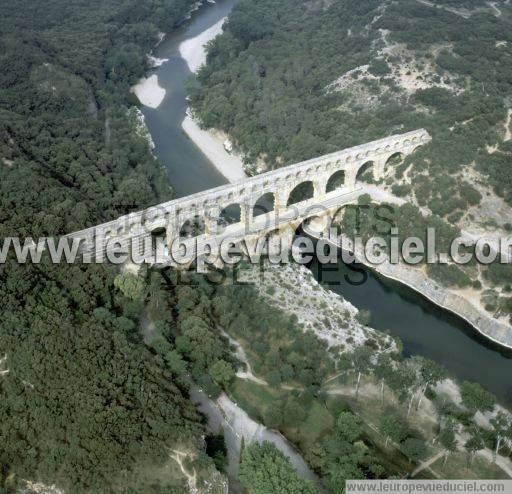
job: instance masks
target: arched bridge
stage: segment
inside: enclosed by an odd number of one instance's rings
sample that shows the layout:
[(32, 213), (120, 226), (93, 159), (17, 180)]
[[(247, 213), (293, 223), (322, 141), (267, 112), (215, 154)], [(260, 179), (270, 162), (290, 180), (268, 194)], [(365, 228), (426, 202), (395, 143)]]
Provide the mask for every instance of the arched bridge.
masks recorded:
[[(68, 237), (82, 239), (81, 250), (102, 257), (110, 240), (118, 238), (121, 246), (143, 246), (144, 242), (157, 236), (164, 237), (169, 248), (177, 238), (231, 235), (241, 239), (252, 236), (261, 237), (277, 227), (306, 219), (315, 215), (314, 205), (327, 209), (335, 209), (354, 200), (358, 177), (367, 170), (372, 169), (374, 179), (379, 180), (384, 174), (387, 163), (396, 155), (406, 156), (414, 152), (416, 148), (430, 141), (431, 137), (425, 129), (392, 136), (288, 166), (236, 182), (177, 199), (137, 212), (126, 215), (104, 224), (68, 235)], [(218, 228), (227, 224), (228, 228)]]

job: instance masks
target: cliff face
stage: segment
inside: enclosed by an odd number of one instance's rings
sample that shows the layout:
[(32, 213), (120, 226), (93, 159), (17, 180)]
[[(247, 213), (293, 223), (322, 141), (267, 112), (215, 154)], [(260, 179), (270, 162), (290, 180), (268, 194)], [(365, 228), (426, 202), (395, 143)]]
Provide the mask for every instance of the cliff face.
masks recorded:
[(437, 305), (452, 312), (467, 321), (480, 333), (487, 338), (505, 347), (512, 349), (512, 327), (504, 322), (494, 318), (471, 302), (468, 298), (454, 291), (439, 285), (419, 270), (386, 262), (376, 266), (366, 263), (363, 255), (356, 253), (358, 260), (381, 275), (404, 284), (413, 289)]

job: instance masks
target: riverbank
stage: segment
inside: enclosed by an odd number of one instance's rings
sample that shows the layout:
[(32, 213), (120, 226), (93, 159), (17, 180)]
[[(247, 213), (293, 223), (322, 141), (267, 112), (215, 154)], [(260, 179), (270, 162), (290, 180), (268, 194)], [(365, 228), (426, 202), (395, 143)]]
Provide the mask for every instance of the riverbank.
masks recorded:
[(222, 26), (226, 20), (226, 16), (217, 22), (212, 26), (193, 38), (188, 39), (182, 42), (179, 47), (179, 51), (182, 58), (186, 61), (190, 71), (196, 74), (200, 67), (206, 63), (206, 58), (207, 54), (206, 45), (217, 36), (222, 33)]
[(154, 74), (146, 78), (141, 78), (138, 83), (131, 88), (131, 92), (135, 94), (142, 105), (155, 109), (159, 107), (166, 95), (166, 90), (158, 84), (158, 75)]
[[(185, 133), (225, 178), (231, 182), (235, 182), (246, 178), (242, 157), (236, 153), (227, 151), (225, 145), (228, 138), (219, 131), (213, 129), (203, 130), (188, 109), (186, 115), (182, 123), (182, 128)], [(180, 55), (186, 62), (191, 72), (195, 74), (206, 61), (207, 51), (207, 44), (217, 36), (222, 33), (222, 26), (225, 21), (226, 17), (223, 17), (212, 26), (196, 36), (186, 40), (179, 44), (179, 49)]]
[(182, 123), (182, 128), (186, 134), (224, 177), (231, 182), (242, 180), (248, 176), (245, 173), (242, 158), (234, 153), (229, 153), (225, 150), (223, 137), (218, 132), (211, 130), (202, 130), (188, 111), (186, 116)]
[(262, 297), (270, 304), (289, 314), (297, 317), (298, 321), (306, 331), (312, 331), (320, 339), (325, 341), (330, 349), (334, 347), (351, 353), (358, 347), (368, 344), (370, 340), (381, 351), (396, 351), (396, 345), (390, 336), (362, 324), (358, 320), (359, 310), (340, 295), (322, 286), (305, 266), (293, 263), (275, 265), (265, 261), (263, 265), (255, 265), (252, 270), (244, 270), (240, 276), (240, 281), (253, 283)]
[[(474, 304), (470, 296), (462, 290), (456, 291), (439, 285), (418, 269), (389, 263), (388, 261), (378, 265), (374, 265), (367, 262), (364, 253), (356, 250), (354, 254), (357, 260), (362, 264), (385, 278), (395, 281), (410, 288), (438, 306), (453, 313), (467, 322), (484, 337), (505, 348), (512, 349), (512, 329), (509, 325), (491, 317), (483, 308)], [(341, 248), (340, 242), (330, 240), (332, 245)]]

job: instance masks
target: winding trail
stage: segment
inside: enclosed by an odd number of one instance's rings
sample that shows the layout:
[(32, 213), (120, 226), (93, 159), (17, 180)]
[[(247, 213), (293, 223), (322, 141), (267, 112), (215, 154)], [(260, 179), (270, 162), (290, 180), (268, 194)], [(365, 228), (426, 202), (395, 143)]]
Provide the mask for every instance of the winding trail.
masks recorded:
[(502, 15), (502, 11), (496, 6), (496, 2), (488, 2), (488, 5), (495, 11), (495, 15), (496, 17), (500, 17)]
[(176, 461), (179, 466), (182, 473), (187, 479), (187, 481), (189, 488), (190, 493), (197, 492), (197, 475), (195, 469), (192, 473), (188, 472), (184, 465), (184, 460), (188, 455), (187, 453), (176, 450), (173, 450), (174, 455), (171, 455), (171, 458)]
[(512, 109), (509, 109), (508, 112), (507, 119), (505, 123), (505, 131), (504, 142), (506, 142), (512, 139), (512, 132), (511, 128), (512, 120)]

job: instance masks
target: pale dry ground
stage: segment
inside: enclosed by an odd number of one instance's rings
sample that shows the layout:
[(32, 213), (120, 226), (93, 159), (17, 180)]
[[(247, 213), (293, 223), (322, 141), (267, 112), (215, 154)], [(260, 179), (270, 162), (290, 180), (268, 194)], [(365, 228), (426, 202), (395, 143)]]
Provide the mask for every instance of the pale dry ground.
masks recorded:
[(169, 61), (169, 59), (167, 58), (158, 58), (151, 55), (148, 55), (148, 60), (152, 68), (156, 68), (159, 67), (165, 63)]
[[(368, 64), (356, 67), (346, 72), (331, 83), (325, 88), (326, 92), (346, 92), (350, 101), (369, 109), (378, 105), (382, 96), (389, 93), (389, 87), (384, 79), (391, 78), (396, 86), (402, 89), (404, 93), (409, 96), (421, 89), (426, 89), (434, 87), (440, 87), (459, 94), (465, 89), (455, 84), (453, 75), (445, 71), (438, 81), (433, 61), (442, 50), (452, 50), (452, 45), (447, 43), (434, 45), (430, 52), (432, 59), (425, 57), (418, 60), (414, 51), (408, 50), (406, 44), (390, 42), (389, 37), (390, 31), (380, 28), (380, 42), (373, 42), (374, 60), (385, 60), (392, 73), (386, 77), (376, 76), (370, 73)], [(371, 94), (364, 83), (369, 81), (378, 82), (378, 94)], [(399, 62), (391, 62), (391, 57)]]
[[(194, 3), (189, 10), (189, 11), (185, 16), (185, 18), (186, 20), (191, 19), (192, 16), (194, 12), (198, 10), (201, 6), (202, 5), (202, 1), (200, 0)], [(209, 2), (210, 4), (210, 0), (208, 0)]]
[(214, 130), (202, 130), (197, 123), (188, 112), (182, 123), (182, 128), (187, 135), (201, 151), (211, 162), (219, 172), (231, 182), (235, 182), (246, 178), (242, 157), (234, 152), (228, 153), (224, 146), (224, 142), (225, 136)]
[(5, 366), (7, 359), (7, 355), (3, 356), (5, 357), (0, 358), (0, 376), (6, 375), (9, 373), (9, 369), (3, 369), (1, 368)]
[(497, 7), (497, 2), (486, 2), (486, 6), (479, 7), (471, 10), (464, 8), (458, 8), (440, 5), (432, 1), (426, 0), (416, 0), (420, 3), (426, 6), (445, 10), (466, 19), (470, 18), (472, 15), (482, 13), (490, 12), (497, 17), (500, 17), (502, 14), (501, 10)]
[(202, 65), (204, 65), (206, 61), (206, 47), (207, 43), (222, 33), (222, 25), (224, 24), (226, 17), (224, 17), (212, 26), (195, 37), (185, 40), (180, 44), (179, 49), (181, 57), (186, 61), (191, 72), (196, 73)]
[(26, 480), (26, 486), (19, 491), (19, 494), (65, 494), (65, 491), (61, 490), (54, 485), (46, 485), (42, 483), (38, 482), (34, 482)]
[(511, 234), (505, 231), (502, 227), (490, 227), (487, 222), (492, 219), (497, 225), (501, 225), (512, 218), (512, 207), (502, 198), (496, 195), (487, 182), (487, 178), (472, 167), (466, 167), (464, 171), (459, 174), (460, 179), (468, 180), (480, 193), (482, 197), (480, 204), (468, 208), (463, 217), (459, 222), (460, 227), (474, 235), (483, 236), (489, 235), (496, 238), (502, 237), (506, 237)]
[(306, 267), (293, 263), (273, 265), (269, 262), (265, 262), (260, 270), (259, 266), (252, 266), (250, 270), (245, 270), (240, 277), (241, 281), (254, 282), (261, 296), (270, 304), (291, 315), (296, 315), (299, 323), (303, 325), (305, 330), (311, 330), (330, 347), (341, 345), (348, 351), (362, 345), (370, 338), (379, 341), (381, 348), (394, 348), (394, 344), (391, 338), (357, 322), (356, 317), (359, 311), (349, 302), (337, 294), (321, 286)]
[(197, 482), (197, 474), (194, 469), (194, 472), (189, 472), (184, 465), (184, 461), (189, 455), (188, 453), (177, 450), (172, 450), (172, 454), (170, 456), (178, 465), (182, 473), (187, 480), (189, 491), (192, 494), (198, 493)]
[[(220, 132), (213, 129), (205, 130), (200, 127), (191, 114), (187, 109), (187, 114), (182, 124), (182, 128), (187, 135), (201, 151), (212, 163), (219, 172), (231, 182), (237, 181), (246, 177), (242, 157), (238, 154), (234, 152), (227, 152), (224, 144), (228, 137)], [(179, 48), (180, 54), (187, 63), (191, 72), (196, 73), (199, 69), (206, 61), (206, 45), (217, 36), (222, 33), (222, 26), (226, 18), (224, 17), (215, 24), (195, 37), (186, 40), (180, 44)]]
[(144, 115), (139, 108), (132, 107), (126, 111), (133, 119), (135, 126), (135, 131), (137, 135), (145, 139), (148, 143), (151, 150), (153, 150), (155, 146), (154, 142), (146, 124)]
[(426, 469), (429, 469), (438, 479), (439, 477), (431, 468), (432, 465), (438, 460), (445, 455), (445, 452), (441, 450), (436, 454), (434, 456), (423, 462), (415, 468), (411, 474), (411, 478), (413, 478), (417, 475), (422, 471)]
[(131, 92), (135, 94), (142, 105), (155, 109), (158, 108), (164, 99), (167, 91), (158, 84), (158, 75), (153, 74), (147, 78), (141, 78), (138, 83), (131, 88)]
[(512, 108), (508, 110), (507, 118), (505, 124), (505, 131), (504, 142), (506, 142), (512, 139)]

